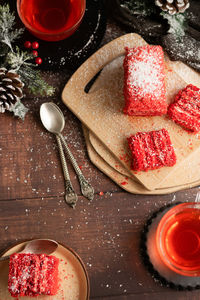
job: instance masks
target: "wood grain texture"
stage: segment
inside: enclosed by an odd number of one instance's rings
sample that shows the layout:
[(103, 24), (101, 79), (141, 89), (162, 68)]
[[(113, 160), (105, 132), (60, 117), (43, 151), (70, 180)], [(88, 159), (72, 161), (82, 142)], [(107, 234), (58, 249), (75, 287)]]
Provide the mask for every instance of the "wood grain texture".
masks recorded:
[[(126, 294), (161, 293), (165, 291), (169, 293), (169, 288), (165, 287), (154, 281), (151, 275), (147, 270), (141, 259), (139, 246), (141, 233), (147, 219), (162, 206), (172, 202), (185, 200), (185, 192), (180, 192), (176, 194), (176, 201), (174, 195), (162, 196), (136, 196), (126, 193), (107, 193), (102, 196), (96, 195), (93, 202), (89, 202), (80, 196), (76, 210), (69, 208), (64, 202), (63, 197), (55, 198), (42, 198), (1, 201), (0, 216), (1, 214), (0, 237), (0, 250), (24, 239), (27, 239), (47, 237), (51, 239), (55, 239), (73, 248), (80, 256), (83, 260), (87, 268), (89, 274), (91, 285), (91, 297), (106, 297), (110, 295), (116, 296)], [(196, 190), (192, 190), (189, 200), (194, 200)], [(176, 293), (172, 289), (171, 294)]]
[[(139, 245), (141, 232), (147, 219), (162, 206), (177, 201), (193, 201), (200, 188), (194, 188), (163, 196), (149, 196), (133, 195), (125, 192), (90, 163), (86, 152), (86, 148), (80, 122), (62, 103), (60, 99), (61, 92), (71, 74), (66, 70), (58, 72), (44, 72), (44, 77), (57, 88), (54, 98), (47, 98), (33, 97), (27, 93), (24, 102), (30, 110), (24, 122), (13, 118), (10, 114), (1, 114), (0, 139), (0, 251), (4, 251), (8, 247), (20, 241), (27, 239), (45, 237), (55, 239), (71, 247), (81, 256), (88, 270), (91, 286), (91, 299), (112, 300), (145, 300), (149, 299), (156, 300), (196, 300), (200, 298), (200, 291), (179, 292), (163, 286), (152, 278), (151, 274), (147, 270), (141, 259)], [(70, 175), (74, 186), (79, 195), (78, 203), (75, 210), (69, 208), (64, 201), (64, 182), (55, 139), (43, 129), (39, 119), (39, 105), (47, 101), (53, 101), (61, 107), (66, 119), (64, 134), (74, 155), (81, 166), (84, 174), (95, 188), (95, 197), (92, 203), (80, 196), (79, 184), (73, 170), (69, 164)], [(107, 31), (102, 44), (106, 43), (124, 33), (113, 21), (109, 20)], [(103, 191), (102, 197), (98, 194)]]
[[(64, 183), (59, 155), (55, 137), (44, 129), (41, 124), (38, 113), (40, 103), (38, 103), (37, 111), (27, 115), (24, 122), (14, 119), (9, 115), (1, 115), (1, 120), (0, 139), (0, 164), (1, 168), (0, 177), (0, 200), (27, 198), (33, 198), (39, 196), (58, 196), (64, 194)], [(65, 128), (63, 132), (68, 142), (69, 146), (81, 167), (84, 174), (93, 185), (97, 183), (95, 191), (98, 192), (111, 186), (111, 190), (116, 191), (117, 187), (110, 181), (108, 185), (105, 178), (89, 161), (87, 156), (86, 149), (81, 126), (75, 117), (64, 107), (63, 111), (67, 120)], [(80, 193), (79, 185), (75, 174), (70, 163), (68, 162), (70, 172), (73, 185), (77, 192)], [(59, 106), (62, 107), (59, 102)]]

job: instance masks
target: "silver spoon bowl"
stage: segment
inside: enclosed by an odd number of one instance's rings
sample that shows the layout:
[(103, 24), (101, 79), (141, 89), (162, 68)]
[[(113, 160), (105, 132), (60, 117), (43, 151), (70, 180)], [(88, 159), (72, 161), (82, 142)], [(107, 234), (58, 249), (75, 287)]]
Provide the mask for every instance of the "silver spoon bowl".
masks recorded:
[[(21, 251), (17, 253), (22, 253), (39, 254), (45, 254), (49, 255), (54, 252), (57, 248), (58, 247), (58, 243), (56, 241), (48, 239), (36, 239), (28, 242), (27, 243), (22, 251)], [(9, 256), (2, 256), (1, 258), (0, 256), (0, 261), (4, 261), (9, 259), (11, 257)]]
[(61, 133), (63, 131), (65, 124), (65, 120), (63, 115), (61, 118), (61, 112), (56, 108), (54, 104), (50, 102), (51, 103), (45, 103), (41, 105), (40, 110), (40, 117), (42, 122), (44, 126), (47, 130), (48, 131), (52, 133), (57, 134)]

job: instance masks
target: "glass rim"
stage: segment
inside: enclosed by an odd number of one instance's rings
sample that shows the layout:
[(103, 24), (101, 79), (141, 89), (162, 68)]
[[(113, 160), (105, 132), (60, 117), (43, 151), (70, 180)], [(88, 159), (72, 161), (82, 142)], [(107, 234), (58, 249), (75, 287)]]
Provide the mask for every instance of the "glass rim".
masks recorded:
[(182, 266), (177, 263), (173, 261), (164, 248), (162, 241), (162, 235), (166, 225), (168, 221), (172, 216), (178, 212), (182, 212), (185, 207), (192, 208), (200, 209), (200, 203), (194, 202), (185, 202), (176, 205), (167, 211), (163, 216), (159, 222), (156, 232), (156, 247), (159, 255), (163, 263), (172, 270), (182, 275), (187, 276), (200, 276), (200, 262), (197, 267), (183, 266)]
[(71, 27), (69, 29), (58, 31), (54, 33), (55, 32), (48, 33), (40, 31), (31, 26), (25, 19), (21, 13), (20, 10), (20, 2), (23, 0), (17, 0), (17, 9), (18, 15), (20, 19), (26, 28), (35, 33), (41, 36), (46, 36), (51, 37), (61, 35), (65, 35), (63, 34), (69, 33), (75, 29), (79, 25), (82, 20), (85, 13), (86, 7), (86, 0), (82, 0), (83, 4), (82, 12), (81, 13), (80, 17), (76, 23)]

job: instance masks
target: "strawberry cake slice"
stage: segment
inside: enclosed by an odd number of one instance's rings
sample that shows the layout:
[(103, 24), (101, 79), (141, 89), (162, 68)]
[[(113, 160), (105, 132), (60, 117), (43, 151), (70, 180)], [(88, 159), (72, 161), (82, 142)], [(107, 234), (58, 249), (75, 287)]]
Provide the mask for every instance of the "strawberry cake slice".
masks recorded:
[(128, 143), (132, 153), (132, 169), (139, 171), (145, 171), (152, 170), (160, 168), (164, 166), (171, 166), (175, 165), (176, 161), (176, 157), (170, 138), (168, 131), (165, 128), (160, 130), (147, 132), (140, 132), (128, 138)]
[(54, 256), (50, 256), (43, 254), (31, 254), (19, 253), (15, 253), (10, 256), (9, 270), (8, 283), (8, 289), (12, 297), (26, 296), (30, 296), (35, 297), (41, 295), (55, 295), (58, 291), (58, 271), (59, 259)]
[(193, 131), (191, 132), (196, 132), (200, 131), (200, 89), (197, 87), (191, 84), (189, 84), (182, 90), (176, 95), (175, 100), (169, 107), (168, 110), (168, 114), (171, 119), (178, 124), (188, 130)]
[(161, 46), (152, 46), (148, 45), (134, 48), (126, 48), (126, 54), (123, 65), (124, 67), (124, 94), (125, 102), (124, 113), (133, 116), (133, 115), (140, 116), (149, 116), (162, 115), (167, 113), (166, 92), (164, 78), (165, 80), (164, 65), (164, 56), (163, 51)]

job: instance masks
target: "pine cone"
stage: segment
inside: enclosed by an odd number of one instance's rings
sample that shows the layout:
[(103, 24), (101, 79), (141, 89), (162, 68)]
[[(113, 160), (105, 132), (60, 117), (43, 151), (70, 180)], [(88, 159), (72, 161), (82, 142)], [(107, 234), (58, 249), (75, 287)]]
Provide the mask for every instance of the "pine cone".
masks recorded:
[(23, 96), (22, 89), (24, 85), (20, 78), (20, 76), (13, 70), (9, 70), (9, 71), (5, 68), (0, 68), (0, 113), (4, 113), (6, 109), (7, 110), (11, 110), (12, 106), (17, 102), (17, 100), (22, 98)]
[(178, 13), (183, 13), (189, 6), (190, 5), (189, 0), (155, 0), (155, 4), (161, 8), (162, 10), (167, 12), (172, 15)]

